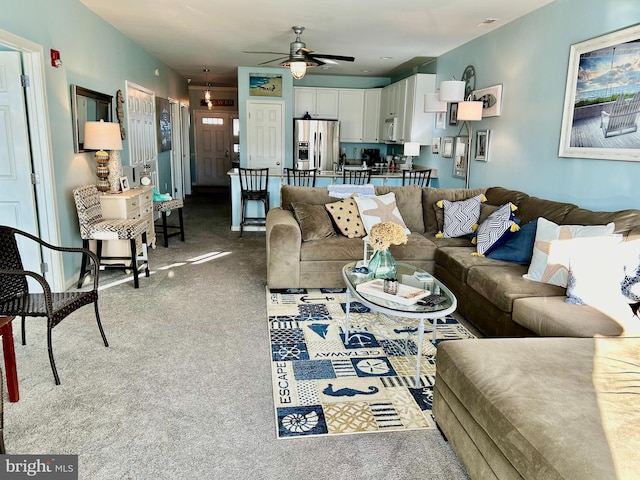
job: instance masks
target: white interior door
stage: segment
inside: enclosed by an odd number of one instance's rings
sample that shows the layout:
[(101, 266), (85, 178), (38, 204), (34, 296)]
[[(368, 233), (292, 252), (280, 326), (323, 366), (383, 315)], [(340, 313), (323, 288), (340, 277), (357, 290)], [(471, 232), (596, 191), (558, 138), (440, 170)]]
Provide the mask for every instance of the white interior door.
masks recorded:
[(283, 117), (284, 106), (283, 102), (248, 101), (247, 106), (247, 164), (248, 168), (271, 168), (281, 172), (283, 167), (284, 159), (284, 130)]
[(180, 121), (180, 108), (178, 102), (169, 98), (171, 121), (172, 138), (171, 161), (171, 168), (173, 188), (172, 198), (184, 199), (183, 169), (182, 164), (183, 155), (182, 152), (182, 133), (181, 135), (182, 124)]
[(185, 195), (190, 195), (192, 192), (191, 188), (192, 184), (191, 176), (190, 147), (189, 130), (190, 132), (190, 120), (189, 105), (181, 103), (180, 106), (180, 119), (182, 127), (182, 137), (181, 135), (182, 150), (183, 183)]
[[(39, 235), (35, 194), (32, 179), (32, 168), (24, 94), (21, 82), (21, 61), (19, 52), (0, 52), (0, 224), (16, 227), (37, 236)], [(40, 272), (41, 256), (39, 247), (34, 242), (26, 242), (20, 245), (24, 265), (27, 270)]]
[(157, 135), (155, 109), (155, 93), (141, 86), (127, 81), (126, 88), (128, 123), (128, 133), (130, 165), (143, 167), (147, 163), (151, 168), (152, 184), (158, 186), (157, 169)]
[(213, 112), (206, 110), (195, 110), (195, 120), (196, 124), (194, 130), (196, 141), (196, 169), (197, 177), (196, 181), (199, 186), (229, 186), (230, 180), (227, 173), (231, 168), (230, 141), (231, 127), (229, 120), (229, 114), (220, 112)]

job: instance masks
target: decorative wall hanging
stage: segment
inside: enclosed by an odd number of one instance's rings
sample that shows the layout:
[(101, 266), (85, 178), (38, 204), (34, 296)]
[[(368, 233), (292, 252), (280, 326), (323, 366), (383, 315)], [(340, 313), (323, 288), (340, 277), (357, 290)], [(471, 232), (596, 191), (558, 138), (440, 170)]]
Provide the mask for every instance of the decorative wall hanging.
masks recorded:
[(434, 137), (432, 140), (432, 154), (439, 154), (440, 152), (440, 145), (441, 141), (440, 137)]
[(157, 114), (158, 124), (158, 129), (159, 151), (163, 152), (171, 150), (172, 146), (171, 127), (171, 120), (169, 102), (167, 99), (156, 97)]
[(444, 137), (442, 145), (442, 156), (446, 158), (451, 158), (453, 157), (453, 153), (454, 139), (453, 137)]
[(449, 103), (449, 124), (450, 126), (454, 126), (458, 124), (457, 117), (458, 107), (458, 103)]
[(489, 117), (500, 116), (502, 105), (502, 91), (503, 87), (501, 83), (493, 86), (473, 91), (473, 96), (474, 100), (483, 102), (482, 118)]
[(466, 178), (467, 174), (467, 167), (468, 157), (466, 153), (468, 142), (468, 136), (459, 136), (455, 138), (455, 153), (453, 171), (453, 176), (457, 178)]
[(638, 118), (640, 111), (640, 24), (572, 45), (571, 44), (559, 151), (559, 156), (568, 157), (633, 161), (640, 161), (640, 133), (638, 129)]
[(441, 130), (445, 129), (446, 119), (446, 112), (439, 112), (435, 113), (435, 129), (437, 130)]

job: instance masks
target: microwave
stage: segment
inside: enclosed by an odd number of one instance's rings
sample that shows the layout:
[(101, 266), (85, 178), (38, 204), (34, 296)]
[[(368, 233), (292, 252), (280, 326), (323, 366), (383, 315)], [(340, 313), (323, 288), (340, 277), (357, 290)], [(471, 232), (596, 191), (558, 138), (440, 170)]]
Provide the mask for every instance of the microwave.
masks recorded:
[(394, 116), (392, 117), (387, 117), (384, 122), (383, 136), (382, 140), (385, 142), (397, 142), (398, 118)]

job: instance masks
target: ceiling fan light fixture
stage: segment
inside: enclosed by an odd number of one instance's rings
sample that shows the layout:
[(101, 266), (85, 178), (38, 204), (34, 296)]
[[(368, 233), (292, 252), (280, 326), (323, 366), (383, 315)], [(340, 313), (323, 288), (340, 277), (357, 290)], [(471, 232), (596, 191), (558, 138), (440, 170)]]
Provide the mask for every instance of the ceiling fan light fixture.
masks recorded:
[(290, 70), (293, 77), (298, 80), (302, 79), (305, 76), (307, 67), (307, 62), (303, 61), (291, 61), (290, 64)]

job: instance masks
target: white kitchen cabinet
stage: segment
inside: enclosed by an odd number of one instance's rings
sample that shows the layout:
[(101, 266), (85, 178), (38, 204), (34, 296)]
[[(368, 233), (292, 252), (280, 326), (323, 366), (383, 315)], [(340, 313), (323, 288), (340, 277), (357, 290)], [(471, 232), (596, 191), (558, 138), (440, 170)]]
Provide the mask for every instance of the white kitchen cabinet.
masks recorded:
[(428, 113), (424, 112), (424, 99), (427, 93), (432, 93), (436, 91), (436, 76), (432, 74), (416, 74), (406, 79), (406, 97), (404, 113), (403, 130), (403, 135), (402, 137), (404, 142), (417, 142), (423, 145), (430, 145), (432, 142), (432, 132), (434, 124), (434, 120), (433, 113)]
[(362, 141), (366, 143), (378, 143), (380, 138), (379, 134), (380, 108), (382, 89), (378, 88), (376, 89), (368, 89), (364, 90), (364, 111)]
[(294, 118), (302, 118), (308, 112), (313, 119), (338, 119), (339, 108), (339, 89), (327, 88), (294, 87)]
[(363, 142), (364, 108), (365, 91), (362, 89), (339, 89), (339, 110), (338, 119), (340, 122), (340, 141), (345, 142)]
[(385, 123), (385, 119), (393, 117), (397, 117), (397, 136), (398, 142), (404, 142), (404, 116), (406, 97), (406, 79), (394, 83), (383, 88), (381, 99), (381, 106), (379, 122), (379, 136), (383, 139), (383, 130), (386, 128)]

